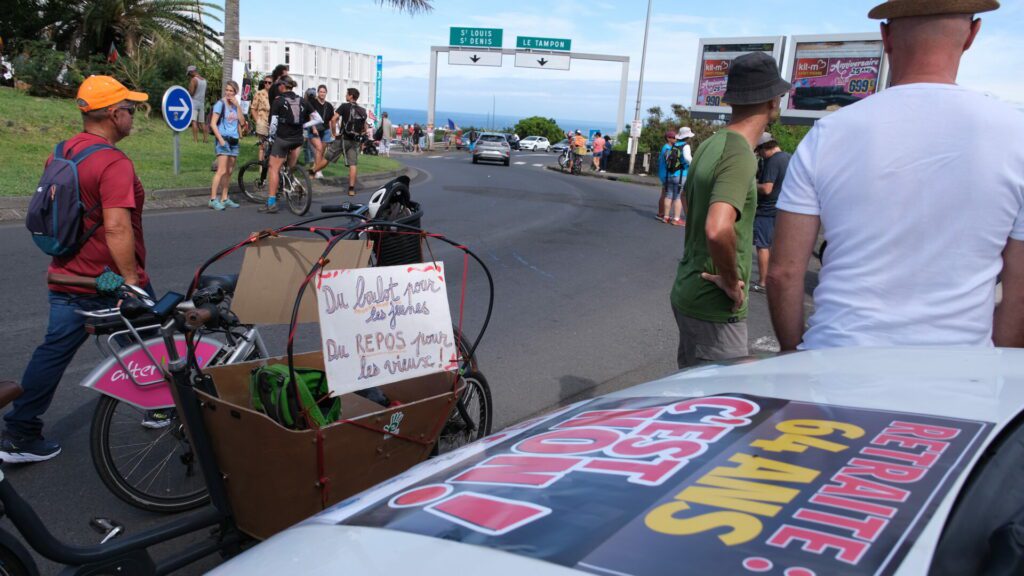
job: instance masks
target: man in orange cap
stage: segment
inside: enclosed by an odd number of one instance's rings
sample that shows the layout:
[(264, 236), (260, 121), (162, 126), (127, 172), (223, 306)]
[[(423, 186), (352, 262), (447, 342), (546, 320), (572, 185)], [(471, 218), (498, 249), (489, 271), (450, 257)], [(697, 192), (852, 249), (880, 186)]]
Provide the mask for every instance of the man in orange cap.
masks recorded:
[[(782, 349), (887, 346), (1024, 346), (1024, 146), (1024, 114), (990, 96), (956, 85), (962, 55), (971, 47), (982, 26), (975, 14), (1000, 8), (996, 0), (890, 0), (871, 10), (869, 17), (888, 21), (881, 25), (882, 41), (891, 63), (892, 87), (821, 119), (801, 143), (790, 165), (778, 204), (778, 221), (768, 280), (768, 294), (774, 327)], [(828, 245), (814, 297), (815, 309), (805, 332), (803, 319), (806, 267), (821, 226)], [(1001, 273), (1003, 285), (1003, 302), (996, 308), (995, 287)]]
[[(136, 102), (146, 102), (147, 94), (130, 91), (115, 79), (107, 76), (90, 76), (79, 88), (76, 102), (82, 114), (83, 131), (57, 147), (67, 159), (89, 153), (78, 165), (79, 194), (84, 208), (82, 230), (88, 231), (79, 239), (80, 249), (73, 254), (52, 258), (48, 273), (88, 277), (119, 275), (125, 283), (148, 288), (141, 218), (145, 194), (131, 161), (114, 145), (131, 133)], [(5, 462), (36, 462), (50, 459), (60, 452), (59, 443), (43, 438), (41, 417), (49, 406), (64, 371), (87, 336), (84, 330), (84, 318), (76, 311), (108, 308), (116, 305), (116, 297), (86, 288), (49, 284), (50, 315), (45, 340), (33, 353), (22, 379), (23, 393), (4, 417), (5, 427), (0, 443), (0, 458)], [(166, 425), (155, 420), (149, 427)]]

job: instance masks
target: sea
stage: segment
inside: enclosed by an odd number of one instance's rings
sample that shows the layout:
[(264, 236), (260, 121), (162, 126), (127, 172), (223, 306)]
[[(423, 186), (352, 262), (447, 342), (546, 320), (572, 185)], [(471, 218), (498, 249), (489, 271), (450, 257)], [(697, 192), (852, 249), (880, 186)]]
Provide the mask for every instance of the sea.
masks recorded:
[[(514, 127), (517, 122), (527, 116), (519, 116), (496, 114), (492, 120), (490, 114), (447, 111), (438, 110), (435, 114), (435, 125), (440, 126), (446, 126), (450, 118), (460, 128), (472, 127), (499, 130)], [(615, 134), (616, 128), (614, 121), (610, 122), (558, 118), (554, 118), (563, 131), (580, 130), (586, 135), (592, 130), (599, 130), (604, 134)], [(427, 111), (423, 110), (385, 107), (382, 111), (387, 111), (393, 124), (413, 124), (418, 123), (425, 126), (427, 119)]]

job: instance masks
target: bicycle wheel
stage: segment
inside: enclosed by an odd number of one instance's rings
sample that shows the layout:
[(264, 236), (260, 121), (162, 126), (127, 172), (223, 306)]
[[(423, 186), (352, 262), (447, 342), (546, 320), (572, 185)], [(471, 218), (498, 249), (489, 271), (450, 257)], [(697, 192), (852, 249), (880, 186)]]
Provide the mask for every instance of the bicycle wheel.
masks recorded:
[(559, 166), (562, 172), (564, 173), (567, 169), (568, 164), (568, 160), (564, 155), (560, 155), (558, 160)]
[[(466, 374), (462, 378), (465, 387), (460, 397), (468, 415), (473, 422), (473, 428), (463, 417), (456, 405), (452, 411), (439, 436), (433, 452), (435, 456), (455, 449), (490, 435), (493, 424), (493, 406), (491, 392), (486, 379), (479, 370), (475, 357), (470, 359)], [(453, 325), (453, 329), (460, 355), (465, 359), (469, 357), (469, 344), (459, 329)]]
[(288, 203), (289, 210), (294, 214), (298, 216), (304, 216), (309, 210), (311, 205), (312, 195), (312, 181), (307, 171), (303, 168), (297, 166), (291, 169), (290, 174), (286, 175), (283, 171), (281, 180), (284, 184), (284, 190)]
[(251, 202), (259, 204), (265, 204), (267, 200), (269, 185), (267, 181), (262, 178), (262, 165), (257, 161), (251, 161), (242, 167), (238, 173), (238, 185), (245, 198)]
[(4, 531), (0, 531), (0, 576), (30, 576), (39, 574), (38, 568), (27, 549), (12, 535)]
[(111, 492), (126, 503), (145, 510), (157, 512), (178, 512), (196, 508), (206, 503), (209, 498), (205, 481), (182, 425), (174, 414), (169, 424), (159, 429), (146, 428), (142, 424), (146, 411), (108, 396), (102, 396), (93, 417), (90, 442), (94, 465), (102, 480)]
[(575, 158), (572, 163), (572, 175), (580, 175), (582, 170), (582, 162), (581, 158)]

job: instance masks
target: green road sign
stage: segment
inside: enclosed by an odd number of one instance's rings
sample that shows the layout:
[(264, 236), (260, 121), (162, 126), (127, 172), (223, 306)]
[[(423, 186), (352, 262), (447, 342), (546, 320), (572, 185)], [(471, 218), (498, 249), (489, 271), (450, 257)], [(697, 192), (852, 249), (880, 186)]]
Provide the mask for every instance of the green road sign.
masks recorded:
[(517, 49), (550, 50), (567, 51), (571, 51), (571, 40), (567, 39), (517, 36)]
[(461, 47), (474, 47), (501, 48), (503, 39), (503, 29), (483, 28), (450, 27), (450, 45)]

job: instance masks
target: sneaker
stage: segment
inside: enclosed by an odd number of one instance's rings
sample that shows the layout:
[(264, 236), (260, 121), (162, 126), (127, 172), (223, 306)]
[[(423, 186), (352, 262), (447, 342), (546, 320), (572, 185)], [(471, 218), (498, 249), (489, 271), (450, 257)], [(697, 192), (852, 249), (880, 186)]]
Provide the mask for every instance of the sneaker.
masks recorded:
[(278, 208), (276, 204), (272, 205), (264, 205), (257, 209), (259, 213), (274, 214), (278, 213)]
[(220, 211), (220, 210), (224, 210), (225, 206), (221, 201), (215, 199), (211, 199), (208, 203), (208, 207), (212, 209)]
[(161, 429), (170, 425), (173, 418), (173, 411), (170, 409), (159, 409), (146, 411), (141, 424), (144, 428), (151, 429)]
[(321, 172), (317, 172), (315, 176), (315, 179), (321, 180), (324, 179), (323, 173)]
[(58, 455), (62, 451), (58, 442), (45, 440), (42, 436), (29, 440), (21, 440), (5, 436), (0, 442), (0, 460), (6, 463), (28, 463), (46, 461)]
[(767, 293), (766, 287), (760, 283), (754, 282), (751, 287), (751, 289), (755, 292), (765, 294)]
[(223, 201), (222, 200), (222, 205), (226, 208), (238, 208), (241, 206), (233, 200), (229, 198)]

